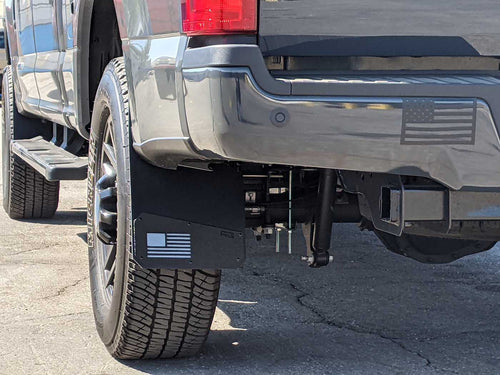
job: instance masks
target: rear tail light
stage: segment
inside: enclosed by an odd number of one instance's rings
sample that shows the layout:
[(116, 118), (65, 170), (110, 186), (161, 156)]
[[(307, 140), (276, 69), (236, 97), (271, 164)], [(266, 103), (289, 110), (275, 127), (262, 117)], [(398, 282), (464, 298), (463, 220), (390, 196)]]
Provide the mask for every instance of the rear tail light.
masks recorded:
[(182, 0), (182, 14), (183, 30), (188, 36), (199, 35), (219, 35), (237, 33), (256, 33), (257, 29), (257, 0)]

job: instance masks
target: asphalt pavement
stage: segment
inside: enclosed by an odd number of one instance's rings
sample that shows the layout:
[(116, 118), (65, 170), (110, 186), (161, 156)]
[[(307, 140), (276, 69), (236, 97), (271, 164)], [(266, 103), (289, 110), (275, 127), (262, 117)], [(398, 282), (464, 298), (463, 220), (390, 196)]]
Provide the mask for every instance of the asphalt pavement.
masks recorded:
[(220, 300), (211, 334), (203, 351), (197, 358), (169, 361), (116, 361), (109, 356), (96, 334), (91, 307), (85, 234), (85, 182), (62, 183), (60, 209), (52, 220), (27, 222), (12, 221), (1, 211), (0, 220), (0, 375), (31, 374), (279, 374), (500, 374), (499, 326), (500, 310), (500, 248), (443, 266), (423, 265), (387, 252), (371, 233), (361, 232), (353, 225), (336, 225), (333, 242), (335, 263), (324, 269), (312, 270), (299, 260), (305, 245), (298, 232), (294, 238), (295, 253), (290, 257), (285, 250), (276, 255), (272, 241), (258, 243), (248, 235), (248, 261), (243, 269), (224, 271)]

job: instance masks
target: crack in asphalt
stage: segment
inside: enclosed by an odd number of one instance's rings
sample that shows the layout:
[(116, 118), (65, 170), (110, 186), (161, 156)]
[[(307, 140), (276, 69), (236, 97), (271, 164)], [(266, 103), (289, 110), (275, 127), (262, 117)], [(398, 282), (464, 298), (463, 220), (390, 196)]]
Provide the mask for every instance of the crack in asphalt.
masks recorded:
[(81, 312), (77, 312), (62, 314), (52, 315), (41, 317), (36, 317), (24, 319), (16, 320), (11, 323), (7, 324), (8, 327), (14, 326), (19, 323), (23, 323), (35, 321), (45, 321), (49, 320), (62, 318), (75, 316), (84, 315), (88, 315), (93, 314), (89, 311), (83, 311)]
[(402, 338), (388, 336), (374, 330), (367, 329), (362, 327), (358, 328), (331, 320), (327, 318), (313, 306), (309, 305), (302, 300), (312, 294), (302, 290), (293, 283), (284, 280), (272, 275), (272, 279), (266, 274), (262, 274), (255, 271), (252, 271), (253, 276), (262, 277), (270, 281), (287, 283), (294, 291), (298, 293), (296, 297), (297, 303), (311, 312), (319, 318), (319, 324), (323, 324), (340, 329), (344, 329), (359, 334), (365, 334), (375, 336), (387, 341), (388, 341), (397, 346), (406, 352), (418, 357), (425, 362), (424, 366), (432, 369), (436, 371), (452, 374), (459, 374), (457, 371), (449, 369), (438, 368), (431, 360), (419, 352), (411, 349), (401, 342)]
[(340, 329), (345, 329), (358, 334), (366, 334), (375, 336), (392, 343), (396, 345), (406, 352), (416, 356), (424, 361), (426, 366), (440, 372), (447, 372), (453, 374), (458, 374), (458, 372), (450, 369), (443, 369), (435, 366), (430, 359), (426, 357), (421, 353), (417, 351), (409, 349), (405, 344), (401, 342), (401, 338), (399, 338), (388, 336), (376, 331), (363, 328), (358, 328), (351, 326), (342, 324), (329, 319), (324, 316), (316, 309), (312, 306), (307, 304), (302, 300), (306, 297), (311, 295), (310, 294), (302, 290), (292, 283), (289, 283), (290, 287), (300, 294), (295, 298), (299, 304), (310, 311), (320, 319), (320, 325), (321, 323)]
[(80, 279), (79, 279), (73, 283), (65, 286), (61, 288), (54, 294), (40, 298), (43, 300), (45, 300), (58, 297), (65, 293), (67, 290), (78, 285), (82, 282), (90, 278), (87, 276)]
[(8, 257), (15, 256), (32, 252), (34, 252), (47, 249), (50, 247), (48, 246), (42, 246), (44, 247), (39, 247), (27, 250), (25, 250), (13, 253), (8, 253), (2, 256)]

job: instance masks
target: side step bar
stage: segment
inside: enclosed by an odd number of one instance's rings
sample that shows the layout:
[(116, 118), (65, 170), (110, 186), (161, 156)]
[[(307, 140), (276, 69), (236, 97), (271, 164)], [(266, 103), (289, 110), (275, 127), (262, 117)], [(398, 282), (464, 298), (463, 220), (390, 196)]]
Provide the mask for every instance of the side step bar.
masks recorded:
[(32, 139), (16, 140), (11, 142), (11, 152), (16, 155), (41, 174), (49, 181), (72, 180), (84, 180), (87, 176), (87, 158), (82, 157), (78, 157), (52, 143), (45, 140), (41, 137), (36, 137)]

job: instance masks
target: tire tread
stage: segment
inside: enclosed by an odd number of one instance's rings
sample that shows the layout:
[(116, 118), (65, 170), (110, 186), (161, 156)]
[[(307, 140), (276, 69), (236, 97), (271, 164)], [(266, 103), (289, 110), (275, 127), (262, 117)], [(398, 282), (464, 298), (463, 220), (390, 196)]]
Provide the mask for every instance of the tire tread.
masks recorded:
[[(112, 343), (108, 344), (108, 349), (114, 357), (121, 359), (163, 359), (196, 355), (201, 349), (209, 333), (217, 303), (221, 274), (220, 270), (188, 270), (144, 269), (134, 261), (130, 251), (132, 240), (131, 230), (127, 238), (129, 254), (126, 275), (122, 317)], [(127, 119), (129, 106), (126, 73), (123, 58), (117, 58), (110, 62), (107, 69), (111, 69), (116, 81), (120, 87), (124, 110), (124, 115)], [(97, 140), (91, 137), (90, 144), (89, 160), (94, 160)], [(93, 188), (90, 183), (93, 179), (89, 177), (89, 189)], [(93, 225), (90, 219), (89, 228)], [(126, 159), (128, 169), (130, 164)]]
[[(57, 210), (59, 199), (59, 190), (60, 186), (59, 182), (48, 181), (40, 174), (16, 155), (10, 154), (9, 167), (9, 190), (7, 196), (6, 210), (8, 215), (14, 219), (30, 219), (49, 218), (53, 216)], [(12, 136), (14, 132), (14, 110), (14, 91), (11, 68), (8, 66), (3, 73), (7, 75), (8, 86), (4, 88), (4, 94), (9, 95), (9, 108), (4, 108), (4, 122), (5, 116), (9, 116), (10, 129), (7, 129)]]

